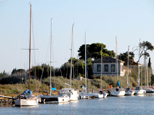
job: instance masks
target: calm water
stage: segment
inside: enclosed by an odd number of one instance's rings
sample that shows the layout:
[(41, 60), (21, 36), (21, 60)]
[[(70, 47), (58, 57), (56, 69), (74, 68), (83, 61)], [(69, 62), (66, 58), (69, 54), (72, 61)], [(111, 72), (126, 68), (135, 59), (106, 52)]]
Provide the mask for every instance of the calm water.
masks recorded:
[(109, 97), (105, 99), (100, 99), (84, 100), (80, 100), (77, 102), (72, 102), (64, 104), (39, 104), (39, 106), (37, 107), (28, 108), (12, 107), (1, 107), (0, 110), (0, 115), (154, 115), (154, 95), (146, 96), (136, 96), (118, 97)]

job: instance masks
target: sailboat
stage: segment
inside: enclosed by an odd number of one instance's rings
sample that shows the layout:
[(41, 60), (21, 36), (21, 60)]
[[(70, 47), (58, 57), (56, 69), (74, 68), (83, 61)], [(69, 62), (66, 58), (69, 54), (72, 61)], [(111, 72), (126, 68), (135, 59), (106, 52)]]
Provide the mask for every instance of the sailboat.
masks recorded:
[[(88, 91), (88, 80), (87, 67), (87, 59), (86, 48), (87, 50), (86, 45), (86, 31), (85, 33), (85, 86), (81, 86), (82, 89), (83, 87), (83, 91), (79, 92), (79, 98), (82, 99), (88, 99), (92, 97), (97, 97), (97, 94), (89, 92)], [(87, 83), (87, 88), (86, 86)]]
[[(138, 64), (138, 77), (137, 81), (138, 83), (138, 87), (134, 88), (135, 94), (136, 95), (144, 95), (146, 93), (146, 89), (145, 91), (141, 86), (140, 88), (140, 68)], [(139, 58), (140, 56), (140, 40), (139, 42)], [(138, 63), (139, 63), (139, 62), (138, 61)]]
[(31, 55), (31, 14), (32, 6), (30, 3), (30, 33), (29, 44), (30, 42), (29, 47), (29, 89), (24, 91), (24, 92), (17, 97), (18, 98), (14, 100), (15, 104), (15, 106), (37, 106), (38, 104), (39, 98), (38, 98), (31, 94), (33, 93), (30, 91), (30, 80), (31, 76), (30, 71)]
[(120, 84), (118, 80), (118, 65), (117, 52), (117, 36), (116, 38), (116, 54), (117, 68), (117, 85), (118, 87), (117, 88), (113, 88), (110, 92), (110, 95), (113, 96), (124, 96), (125, 94), (125, 90), (124, 89), (120, 87)]
[(102, 83), (102, 46), (104, 45), (101, 45), (101, 90), (99, 90), (96, 94), (95, 92), (95, 97), (98, 98), (106, 98), (107, 96), (107, 94), (104, 90), (103, 92)]
[(51, 84), (51, 56), (52, 42), (52, 18), (51, 21), (51, 27), (50, 42), (50, 84), (49, 91), (49, 95), (40, 95), (41, 101), (40, 103), (52, 104), (65, 103), (69, 102), (69, 96), (65, 95), (51, 95), (51, 90), (54, 89)]
[(69, 84), (70, 88), (62, 88), (60, 91), (60, 95), (65, 95), (69, 96), (69, 101), (78, 101), (79, 95), (79, 91), (72, 88), (71, 89), (71, 85), (72, 71), (72, 61), (73, 47), (73, 33), (74, 23), (72, 26), (72, 39), (71, 52), (71, 59), (70, 72), (70, 86)]
[(135, 91), (130, 88), (128, 88), (128, 86), (132, 87), (131, 86), (128, 82), (128, 78), (129, 72), (128, 70), (129, 66), (129, 45), (128, 47), (128, 52), (127, 65), (127, 88), (125, 88), (125, 95), (130, 96), (130, 95), (134, 95)]

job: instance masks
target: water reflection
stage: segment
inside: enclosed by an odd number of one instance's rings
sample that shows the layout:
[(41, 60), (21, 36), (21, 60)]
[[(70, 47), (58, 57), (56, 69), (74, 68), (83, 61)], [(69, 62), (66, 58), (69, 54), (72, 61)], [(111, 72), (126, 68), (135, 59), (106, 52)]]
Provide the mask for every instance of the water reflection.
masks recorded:
[(154, 97), (154, 93), (146, 93), (145, 96), (150, 97)]

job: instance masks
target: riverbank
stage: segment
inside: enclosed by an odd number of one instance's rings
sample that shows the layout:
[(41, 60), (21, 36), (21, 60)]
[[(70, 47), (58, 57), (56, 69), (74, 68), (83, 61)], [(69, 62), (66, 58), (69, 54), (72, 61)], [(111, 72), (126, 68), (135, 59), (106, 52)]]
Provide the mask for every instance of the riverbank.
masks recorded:
[[(13, 84), (8, 84), (0, 85), (0, 95), (4, 95), (16, 97), (15, 96), (21, 93), (25, 90), (28, 89), (28, 80), (23, 83)], [(39, 93), (41, 94), (46, 92), (47, 94), (49, 91), (50, 77), (47, 78), (42, 80), (39, 80), (31, 79), (31, 83), (30, 85), (31, 89), (30, 90), (34, 93), (32, 94)], [(70, 82), (70, 80), (61, 76), (57, 77), (52, 77), (51, 80), (52, 87), (56, 88), (57, 91), (63, 88), (68, 87), (69, 87), (68, 85)], [(103, 89), (108, 89), (110, 84), (112, 84), (113, 87), (116, 87), (117, 80), (116, 76), (103, 76), (102, 79), (102, 85)], [(100, 77), (98, 77), (94, 79), (88, 79), (88, 89), (91, 90), (99, 90), (101, 87), (101, 81)], [(74, 79), (71, 81), (72, 87), (73, 88), (77, 89), (82, 90), (81, 86), (84, 85), (85, 87), (85, 79), (80, 77), (81, 78)], [(120, 83), (121, 87), (125, 88), (126, 86), (126, 76), (122, 77), (118, 77), (118, 79)], [(137, 84), (133, 77), (129, 77), (129, 84), (130, 82), (133, 86), (137, 86)]]

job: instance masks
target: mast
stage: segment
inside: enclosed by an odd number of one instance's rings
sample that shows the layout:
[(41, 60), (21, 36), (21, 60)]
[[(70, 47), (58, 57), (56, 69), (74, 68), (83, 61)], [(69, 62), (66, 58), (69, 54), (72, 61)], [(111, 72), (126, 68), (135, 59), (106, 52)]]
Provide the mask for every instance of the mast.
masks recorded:
[(116, 41), (116, 56), (117, 68), (117, 82), (118, 80), (118, 65), (117, 52), (117, 36), (115, 37)]
[(30, 80), (31, 74), (30, 70), (31, 60), (31, 15), (32, 5), (30, 3), (30, 26), (29, 39), (29, 91), (30, 89)]
[(144, 54), (144, 68), (145, 74), (144, 72), (145, 76), (145, 87), (146, 85), (146, 58)]
[(87, 61), (86, 57), (87, 59), (86, 52), (86, 31), (85, 33), (85, 88), (86, 86), (86, 78), (87, 72), (86, 74), (87, 70), (87, 62), (86, 59)]
[(72, 72), (72, 60), (73, 48), (73, 33), (74, 23), (72, 26), (72, 38), (71, 51), (71, 59), (70, 72), (70, 87), (71, 89), (71, 84)]
[[(138, 65), (138, 86), (139, 88), (140, 80), (140, 69), (139, 64), (140, 60), (139, 59)], [(139, 40), (139, 57), (140, 59), (140, 38)]]
[(128, 87), (128, 79), (129, 71), (128, 73), (129, 63), (129, 45), (128, 47), (128, 52), (127, 56), (128, 54), (127, 63), (127, 89)]
[(147, 65), (147, 88), (148, 86), (148, 63)]
[(50, 40), (50, 87), (49, 92), (50, 90), (50, 97), (51, 95), (51, 55), (52, 43), (52, 18), (51, 21), (51, 27)]
[(101, 91), (102, 89), (102, 44), (101, 46)]

